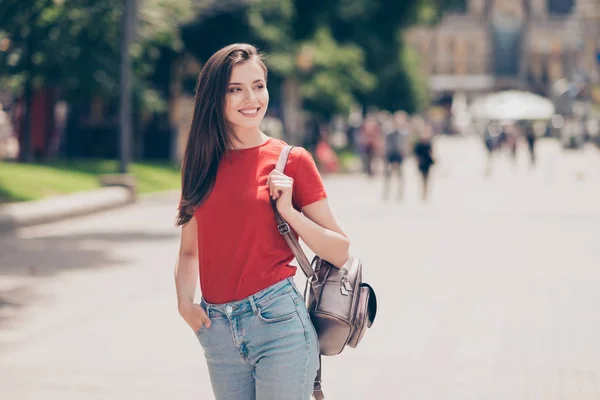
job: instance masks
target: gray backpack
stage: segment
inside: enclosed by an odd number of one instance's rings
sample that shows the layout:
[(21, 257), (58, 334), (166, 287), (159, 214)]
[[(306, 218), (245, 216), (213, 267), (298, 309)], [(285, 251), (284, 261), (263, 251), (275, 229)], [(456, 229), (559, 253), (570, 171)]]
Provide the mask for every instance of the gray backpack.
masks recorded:
[[(354, 257), (350, 257), (343, 268), (338, 268), (317, 256), (310, 263), (290, 227), (277, 210), (275, 201), (271, 200), (278, 228), (294, 254), (307, 279), (304, 296), (311, 319), (317, 333), (321, 355), (330, 356), (340, 354), (347, 345), (354, 348), (358, 345), (367, 329), (371, 327), (376, 315), (377, 305), (375, 293), (372, 287), (362, 281), (362, 262)], [(292, 146), (286, 146), (282, 151), (276, 166), (277, 170), (283, 173)], [(314, 385), (313, 394), (316, 400), (324, 399), (321, 387), (321, 369), (320, 367)]]

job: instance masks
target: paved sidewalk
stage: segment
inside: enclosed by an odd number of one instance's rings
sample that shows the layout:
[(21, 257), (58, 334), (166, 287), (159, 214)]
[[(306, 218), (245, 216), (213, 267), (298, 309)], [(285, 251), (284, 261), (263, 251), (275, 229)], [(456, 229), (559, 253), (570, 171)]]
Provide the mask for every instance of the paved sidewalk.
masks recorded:
[(132, 203), (134, 199), (131, 191), (123, 187), (106, 187), (95, 190), (53, 197), (36, 201), (24, 202), (0, 205), (0, 233), (24, 227), (46, 223), (102, 211)]

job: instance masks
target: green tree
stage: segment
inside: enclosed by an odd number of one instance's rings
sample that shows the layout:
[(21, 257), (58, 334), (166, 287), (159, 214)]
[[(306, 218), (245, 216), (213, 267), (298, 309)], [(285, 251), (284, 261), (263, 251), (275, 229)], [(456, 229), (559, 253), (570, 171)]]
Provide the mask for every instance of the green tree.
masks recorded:
[(353, 44), (339, 44), (332, 36), (329, 28), (322, 26), (315, 33), (314, 37), (304, 43), (305, 48), (310, 49), (313, 59), (311, 68), (302, 80), (301, 93), (305, 101), (305, 108), (317, 115), (320, 119), (327, 120), (337, 113), (346, 113), (357, 100), (355, 94), (366, 93), (373, 89), (376, 82), (376, 77), (364, 68), (365, 60), (363, 49)]
[(364, 50), (365, 58), (365, 65), (368, 72), (377, 77), (376, 83), (371, 91), (356, 93), (364, 106), (374, 106), (391, 111), (402, 109), (411, 112), (420, 111), (427, 103), (427, 85), (420, 72), (417, 55), (411, 50), (404, 46), (402, 32), (412, 25), (420, 23), (436, 23), (445, 11), (453, 10), (457, 11), (466, 10), (466, 0), (335, 0), (325, 1), (313, 0), (295, 1), (296, 18), (294, 28), (299, 35), (309, 35), (320, 26), (330, 26), (334, 38), (341, 44), (350, 43)]
[[(118, 95), (119, 50), (123, 4), (122, 0), (1, 0), (0, 5), (0, 40), (4, 45), (0, 47), (0, 71), (4, 71), (0, 83), (23, 96), (27, 110), (33, 89), (45, 86), (58, 87), (63, 98), (75, 102), (89, 99), (93, 94), (110, 100)], [(193, 0), (138, 0), (139, 17), (137, 26), (138, 38), (131, 50), (134, 60), (134, 86), (137, 90), (137, 98), (145, 101), (144, 106), (154, 108), (163, 106), (160, 97), (145, 80), (152, 74), (155, 63), (163, 49), (177, 49), (182, 46), (178, 36), (178, 23), (193, 16)], [(29, 117), (24, 117), (25, 158), (29, 158), (28, 150)]]
[(250, 8), (249, 22), (259, 41), (269, 49), (270, 66), (281, 75), (296, 78), (301, 81), (301, 94), (304, 101), (305, 108), (320, 119), (328, 119), (335, 114), (347, 112), (351, 105), (357, 101), (355, 94), (368, 92), (375, 86), (376, 78), (365, 69), (365, 58), (363, 49), (352, 43), (339, 43), (332, 35), (331, 30), (327, 24), (313, 24), (307, 29), (302, 29), (298, 19), (304, 17), (296, 8), (298, 1), (284, 0), (276, 2), (269, 0), (256, 1)]
[[(184, 36), (186, 44), (201, 60), (205, 60), (222, 46), (239, 41), (254, 43), (268, 54), (268, 63), (271, 73), (269, 84), (273, 93), (278, 91), (277, 83), (287, 79), (298, 79), (301, 83), (301, 93), (306, 109), (321, 118), (328, 118), (335, 113), (347, 111), (350, 104), (357, 100), (356, 95), (372, 89), (376, 81), (375, 77), (366, 71), (364, 52), (362, 48), (351, 42), (341, 43), (332, 36), (326, 20), (321, 23), (314, 23), (311, 18), (301, 12), (304, 8), (298, 6), (305, 1), (293, 0), (258, 0), (251, 2), (227, 3), (220, 6), (215, 5), (197, 21), (184, 28)], [(197, 41), (199, 37), (210, 37), (215, 39), (208, 41)], [(318, 5), (329, 2), (314, 2)]]
[[(343, 43), (350, 42), (355, 44), (364, 49), (366, 57), (366, 66), (369, 72), (377, 76), (377, 84), (372, 91), (365, 94), (358, 94), (364, 106), (373, 106), (391, 111), (402, 108), (410, 112), (416, 111), (422, 105), (414, 101), (418, 96), (414, 91), (424, 92), (423, 88), (418, 88), (414, 79), (418, 79), (418, 71), (406, 69), (414, 65), (407, 60), (407, 54), (403, 46), (401, 33), (403, 29), (418, 20), (418, 15), (426, 0), (399, 1), (391, 0), (337, 0), (330, 3), (330, 7), (322, 11), (326, 13), (335, 38)], [(306, 9), (307, 19), (311, 11)]]

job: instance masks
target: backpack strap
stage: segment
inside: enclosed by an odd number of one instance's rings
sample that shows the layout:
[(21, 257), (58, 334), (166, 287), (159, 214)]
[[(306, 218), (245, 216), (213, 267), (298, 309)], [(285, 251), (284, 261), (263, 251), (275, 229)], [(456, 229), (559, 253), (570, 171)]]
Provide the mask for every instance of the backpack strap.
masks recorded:
[[(278, 230), (285, 240), (292, 251), (300, 266), (307, 278), (313, 277), (314, 272), (308, 259), (301, 247), (296, 236), (291, 229), (289, 225), (283, 218), (277, 210), (276, 201), (270, 198), (270, 202), (274, 212), (277, 223)], [(284, 172), (286, 164), (293, 146), (285, 146), (281, 152), (275, 168), (277, 171)]]
[(322, 365), (321, 356), (319, 353), (319, 367), (313, 386), (313, 396), (315, 400), (323, 400), (325, 399), (321, 386), (321, 379)]
[[(276, 201), (271, 198), (270, 202), (274, 212), (279, 232), (283, 236), (307, 278), (307, 287), (310, 279), (314, 274), (314, 271), (299, 243), (295, 235), (292, 231), (289, 225), (283, 218), (277, 210)], [(324, 400), (325, 398), (321, 388), (321, 355), (319, 355), (319, 368), (313, 386), (313, 395), (316, 400)], [(293, 146), (285, 146), (282, 150), (276, 165), (275, 169), (283, 173)]]
[[(300, 266), (307, 278), (307, 287), (310, 279), (314, 274), (314, 271), (299, 243), (295, 235), (292, 231), (289, 225), (283, 218), (277, 210), (276, 201), (271, 198), (270, 202), (274, 212), (280, 234), (282, 234), (297, 260)], [(325, 398), (321, 388), (321, 373), (322, 367), (321, 360), (321, 356), (319, 353), (319, 368), (313, 386), (313, 396), (315, 400), (324, 400)], [(283, 173), (293, 146), (285, 146), (282, 150), (276, 165), (275, 169)]]

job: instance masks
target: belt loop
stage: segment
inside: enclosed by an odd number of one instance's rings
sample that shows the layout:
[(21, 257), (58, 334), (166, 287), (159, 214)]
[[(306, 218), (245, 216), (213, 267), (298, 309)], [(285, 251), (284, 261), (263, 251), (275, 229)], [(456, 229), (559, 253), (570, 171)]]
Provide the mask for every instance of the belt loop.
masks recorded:
[(210, 313), (211, 307), (205, 302), (203, 298), (202, 298), (200, 302), (200, 307), (203, 308), (209, 318), (210, 318)]
[(257, 315), (258, 313), (258, 309), (256, 305), (254, 300), (254, 296), (251, 296), (249, 299), (250, 304), (252, 308), (254, 315)]

